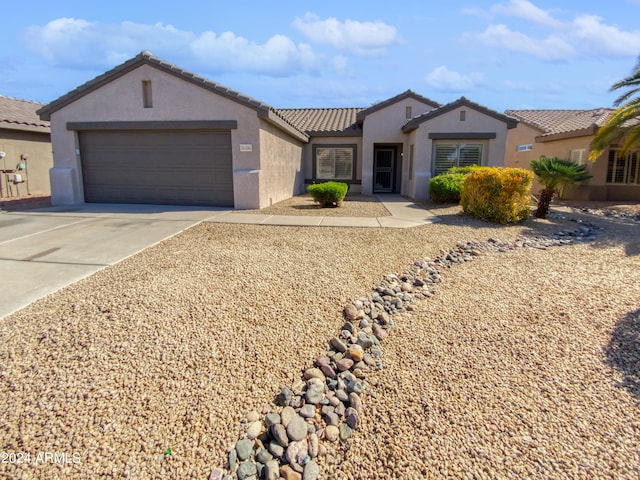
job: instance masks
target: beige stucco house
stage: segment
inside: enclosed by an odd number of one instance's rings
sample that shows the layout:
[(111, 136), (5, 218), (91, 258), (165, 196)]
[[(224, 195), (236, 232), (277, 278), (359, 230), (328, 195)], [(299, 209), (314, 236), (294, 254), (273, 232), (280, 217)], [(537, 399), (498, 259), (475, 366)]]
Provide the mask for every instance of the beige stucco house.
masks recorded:
[(468, 164), (503, 165), (508, 130), (516, 126), (516, 120), (462, 98), (445, 106), (409, 90), (368, 108), (277, 109), (170, 64), (144, 51), (134, 58), (79, 87), (39, 110), (42, 120), (50, 120), (55, 164), (51, 171), (52, 203), (57, 205), (95, 202), (189, 204), (231, 207), (238, 209), (261, 208), (303, 192), (310, 183), (334, 180), (348, 183), (352, 192), (367, 194), (394, 192), (418, 199), (427, 198), (429, 178), (451, 166)]
[[(622, 157), (615, 143), (594, 162), (588, 161), (591, 143), (598, 129), (613, 111), (607, 107), (588, 110), (509, 110), (504, 113), (519, 120), (517, 127), (508, 133), (505, 166), (529, 168), (531, 160), (538, 159), (541, 155), (572, 160), (587, 166), (592, 178), (580, 184), (566, 189), (563, 193), (563, 198), (579, 200), (640, 200), (640, 157), (637, 152)], [(536, 185), (534, 191), (541, 187)]]
[(49, 171), (53, 165), (53, 157), (51, 143), (49, 122), (41, 120), (35, 112), (44, 105), (39, 103), (8, 97), (0, 95), (0, 153), (0, 188), (0, 198), (23, 196), (30, 194), (50, 194)]

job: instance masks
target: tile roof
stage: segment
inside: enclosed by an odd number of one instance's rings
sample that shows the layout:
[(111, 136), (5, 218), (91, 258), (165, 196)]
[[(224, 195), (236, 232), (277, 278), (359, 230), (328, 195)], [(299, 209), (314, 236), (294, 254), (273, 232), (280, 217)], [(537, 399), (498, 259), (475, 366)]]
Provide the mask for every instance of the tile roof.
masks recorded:
[(505, 114), (513, 117), (541, 131), (543, 137), (552, 135), (576, 133), (587, 130), (593, 130), (602, 125), (606, 119), (614, 110), (610, 108), (599, 108), (588, 110), (506, 110)]
[(435, 108), (440, 107), (439, 103), (416, 93), (411, 90), (406, 90), (406, 91), (391, 98), (375, 104), (368, 108), (362, 110), (357, 114), (358, 121), (363, 121), (366, 116), (368, 115), (407, 98), (411, 98), (429, 105)]
[(35, 102), (8, 97), (0, 95), (0, 128), (5, 128), (19, 130), (37, 131), (46, 133), (50, 133), (50, 123), (40, 119), (36, 112), (43, 104)]
[(415, 117), (411, 119), (403, 126), (402, 131), (406, 133), (410, 132), (418, 128), (420, 124), (428, 120), (463, 106), (480, 112), (484, 114), (495, 118), (506, 123), (508, 128), (515, 128), (517, 121), (509, 115), (502, 114), (469, 100), (463, 96), (456, 100), (447, 104), (431, 110)]
[(297, 129), (285, 119), (276, 113), (275, 109), (269, 105), (203, 77), (190, 72), (157, 57), (145, 50), (136, 56), (76, 88), (61, 97), (42, 107), (37, 112), (42, 119), (49, 120), (52, 113), (79, 99), (83, 96), (100, 88), (117, 78), (126, 74), (145, 64), (151, 65), (162, 70), (208, 90), (231, 99), (256, 111), (258, 116), (276, 125), (304, 142), (308, 139), (306, 135)]
[(320, 135), (325, 134), (342, 134), (359, 135), (362, 129), (358, 126), (356, 119), (358, 113), (364, 109), (361, 108), (306, 108), (302, 109), (278, 109), (275, 111), (287, 121), (308, 134)]

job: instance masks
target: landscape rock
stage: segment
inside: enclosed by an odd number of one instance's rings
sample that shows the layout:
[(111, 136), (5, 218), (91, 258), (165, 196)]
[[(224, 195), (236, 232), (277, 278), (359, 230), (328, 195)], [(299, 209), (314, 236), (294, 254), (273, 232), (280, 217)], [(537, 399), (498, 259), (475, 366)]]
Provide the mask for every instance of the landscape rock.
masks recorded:
[(295, 442), (301, 440), (306, 439), (307, 433), (307, 423), (303, 418), (298, 415), (294, 416), (286, 427), (287, 437), (288, 435), (289, 439)]

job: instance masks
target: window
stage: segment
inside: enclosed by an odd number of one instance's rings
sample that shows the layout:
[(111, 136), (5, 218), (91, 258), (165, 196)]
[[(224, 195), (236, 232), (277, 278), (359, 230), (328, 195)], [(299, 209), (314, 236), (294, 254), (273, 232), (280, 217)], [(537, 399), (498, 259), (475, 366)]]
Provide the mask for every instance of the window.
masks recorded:
[(461, 167), (473, 165), (482, 165), (483, 144), (453, 143), (436, 143), (434, 157), (434, 176), (445, 173), (449, 168), (457, 166)]
[(143, 108), (152, 108), (153, 104), (152, 99), (152, 95), (151, 80), (143, 80), (142, 82)]
[(459, 112), (460, 117), (459, 117), (462, 122), (466, 121), (466, 110), (460, 110), (460, 114)]
[(629, 153), (623, 156), (618, 150), (610, 149), (608, 158), (607, 183), (640, 184), (640, 155), (638, 151)]
[(353, 180), (355, 171), (355, 146), (317, 146), (314, 148), (315, 158), (315, 178), (325, 180)]
[(522, 144), (524, 145), (519, 145), (516, 147), (516, 151), (519, 152), (531, 151), (532, 149), (532, 144)]
[(569, 160), (576, 163), (579, 165), (583, 165), (585, 164), (586, 154), (586, 149), (573, 149), (575, 150), (571, 150)]
[(414, 163), (414, 144), (410, 144), (409, 157), (409, 166), (408, 179), (411, 180), (413, 179)]
[(406, 119), (411, 119), (412, 117), (412, 107), (410, 106), (406, 106), (406, 110), (405, 113)]

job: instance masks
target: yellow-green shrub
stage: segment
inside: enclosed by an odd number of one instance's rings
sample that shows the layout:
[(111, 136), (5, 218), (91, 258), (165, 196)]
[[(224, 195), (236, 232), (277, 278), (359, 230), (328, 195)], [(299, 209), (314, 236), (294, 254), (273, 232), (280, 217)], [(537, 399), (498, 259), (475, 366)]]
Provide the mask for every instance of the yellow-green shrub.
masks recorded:
[(472, 170), (465, 178), (461, 194), (461, 204), (465, 213), (472, 216), (486, 220), (502, 223), (515, 223), (525, 220), (530, 215), (530, 191), (534, 173), (524, 169), (514, 168), (481, 167)]

